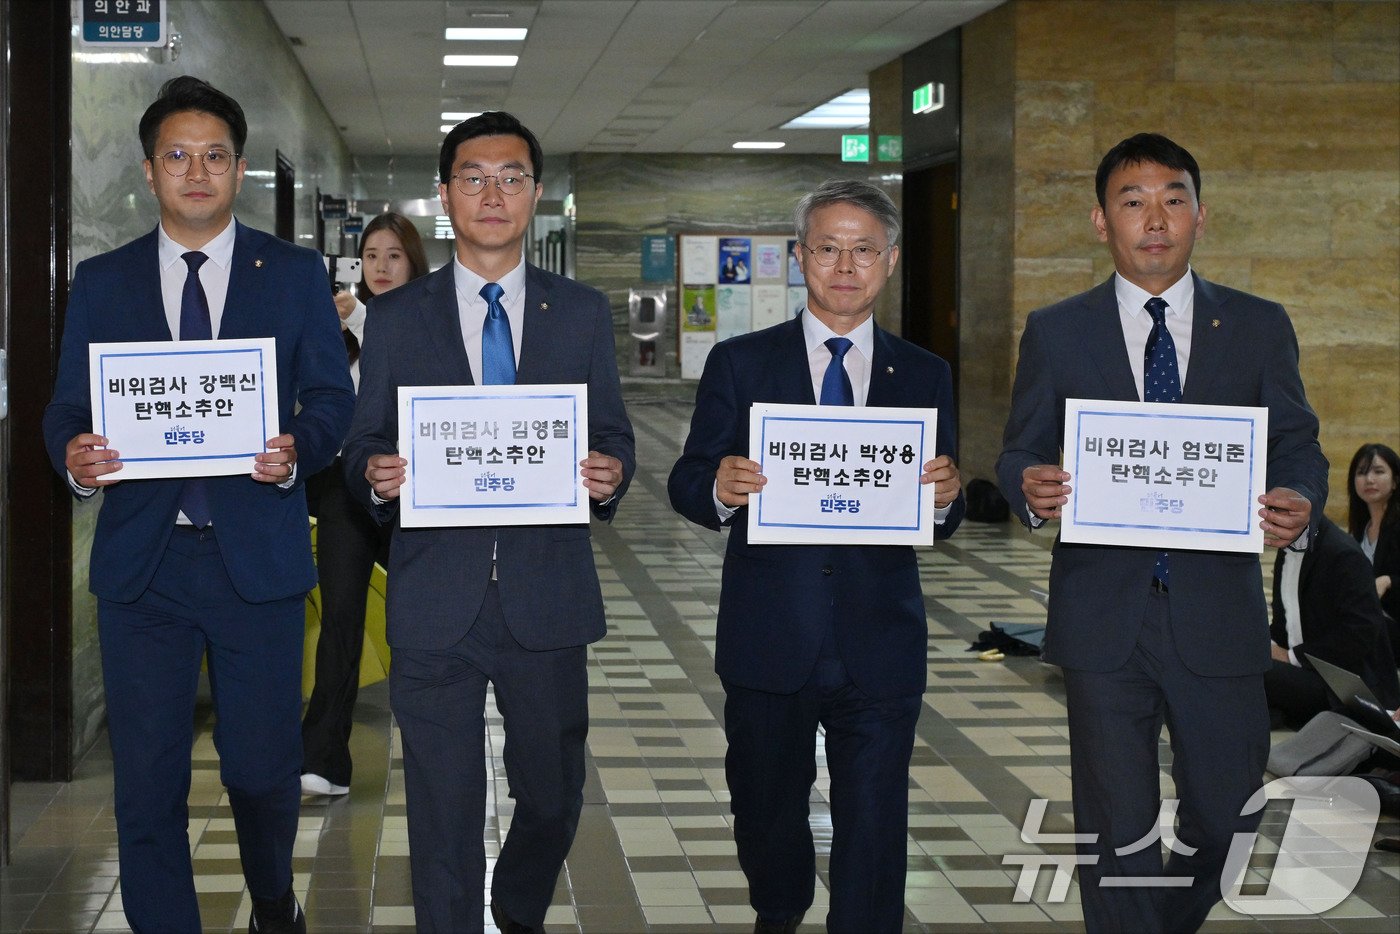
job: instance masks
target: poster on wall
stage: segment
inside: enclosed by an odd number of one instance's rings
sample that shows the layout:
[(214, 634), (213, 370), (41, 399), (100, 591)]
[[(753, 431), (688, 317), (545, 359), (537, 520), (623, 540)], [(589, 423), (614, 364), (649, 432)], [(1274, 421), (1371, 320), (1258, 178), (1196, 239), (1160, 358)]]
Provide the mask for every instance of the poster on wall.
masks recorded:
[(796, 251), (799, 241), (790, 238), (787, 242), (787, 255), (788, 261), (787, 284), (791, 286), (805, 286), (805, 279), (796, 259)]
[(711, 332), (681, 332), (679, 352), (682, 379), (698, 380), (701, 376), (710, 351), (715, 343), (715, 334)]
[(681, 278), (683, 282), (700, 285), (717, 283), (717, 268), (715, 260), (718, 248), (718, 238), (709, 236), (686, 236), (681, 238)]
[(724, 237), (718, 239), (718, 283), (723, 284), (748, 284), (751, 278), (751, 240), (745, 237)]
[(746, 333), (752, 330), (751, 313), (751, 293), (754, 289), (747, 285), (719, 285), (715, 291), (716, 296), (717, 320), (716, 339), (720, 340)]
[(788, 287), (786, 291), (787, 293), (787, 311), (789, 317), (794, 316), (806, 305), (807, 299), (807, 290), (804, 285), (803, 287)]
[(757, 240), (754, 243), (754, 261), (753, 278), (756, 282), (764, 280), (776, 280), (781, 281), (785, 276), (783, 261), (783, 241), (771, 241)]
[(786, 288), (782, 285), (765, 284), (752, 286), (752, 297), (751, 324), (753, 330), (760, 330), (780, 323), (788, 317), (786, 302)]
[(688, 332), (713, 332), (716, 328), (716, 286), (707, 284), (686, 284), (683, 289), (681, 312), (682, 330)]

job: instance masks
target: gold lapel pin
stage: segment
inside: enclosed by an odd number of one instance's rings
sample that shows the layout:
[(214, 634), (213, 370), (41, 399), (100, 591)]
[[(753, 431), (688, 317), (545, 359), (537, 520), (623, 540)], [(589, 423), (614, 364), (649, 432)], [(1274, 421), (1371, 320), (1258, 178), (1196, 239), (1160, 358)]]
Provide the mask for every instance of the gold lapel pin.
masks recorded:
[(260, 268), (264, 265), (264, 261), (261, 259), (255, 259), (254, 264), (256, 268)]
[(548, 304), (544, 302), (541, 302), (539, 306), (541, 310), (548, 310)]
[(1216, 318), (1213, 318), (1211, 323), (1213, 328), (1218, 328), (1220, 325), (1220, 319)]

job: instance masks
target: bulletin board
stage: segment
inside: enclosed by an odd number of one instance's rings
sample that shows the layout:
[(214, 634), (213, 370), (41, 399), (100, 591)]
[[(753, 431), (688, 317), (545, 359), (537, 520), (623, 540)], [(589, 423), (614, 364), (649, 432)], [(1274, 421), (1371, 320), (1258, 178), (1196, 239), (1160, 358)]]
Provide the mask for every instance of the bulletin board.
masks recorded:
[(792, 252), (797, 240), (792, 236), (736, 233), (730, 234), (678, 234), (678, 356), (682, 379), (699, 379), (711, 348), (720, 340), (772, 326), (794, 316), (806, 301), (805, 283)]

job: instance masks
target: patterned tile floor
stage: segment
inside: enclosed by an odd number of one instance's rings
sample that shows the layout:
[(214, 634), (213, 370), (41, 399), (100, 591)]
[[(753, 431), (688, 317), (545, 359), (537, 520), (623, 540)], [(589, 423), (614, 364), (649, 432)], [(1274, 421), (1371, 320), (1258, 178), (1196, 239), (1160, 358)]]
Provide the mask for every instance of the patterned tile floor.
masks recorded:
[[(641, 466), (616, 525), (595, 529), (595, 546), (609, 618), (609, 637), (592, 647), (589, 672), (591, 715), (588, 779), (578, 836), (546, 922), (551, 931), (612, 932), (748, 931), (753, 923), (731, 836), (723, 771), (722, 690), (711, 668), (723, 538), (676, 518), (666, 503), (665, 480), (688, 426), (690, 387), (651, 383), (626, 387)], [(1051, 872), (1041, 871), (1029, 902), (1014, 901), (1019, 866), (1002, 862), (1007, 853), (1037, 853), (1018, 838), (1031, 798), (1048, 798), (1044, 831), (1069, 831), (1069, 765), (1062, 682), (1056, 669), (1024, 657), (988, 664), (965, 649), (990, 621), (1043, 622), (1043, 610), (1031, 591), (1046, 587), (1049, 536), (1031, 538), (1009, 527), (965, 524), (954, 539), (920, 555), (929, 615), (928, 686), (912, 764), (905, 926), (908, 931), (1059, 931), (1080, 929), (1076, 886), (1061, 901), (1051, 897)], [(362, 691), (353, 741), (356, 774), (349, 797), (304, 804), (294, 863), (296, 887), (314, 931), (412, 931), (413, 925), (400, 751), (388, 708), (385, 684)], [(0, 871), (0, 931), (122, 931), (107, 747), (101, 741), (83, 760), (74, 783), (14, 786), (13, 863)], [(190, 833), (203, 918), (207, 931), (246, 931), (250, 905), (239, 870), (234, 833), (210, 735), (206, 704), (196, 747)], [(1356, 892), (1324, 916), (1254, 919), (1219, 906), (1207, 931), (1400, 931), (1400, 856), (1371, 850)], [(487, 855), (493, 855), (510, 821), (498, 715), (488, 709), (488, 757), (495, 767), (495, 794), (488, 804)], [(1255, 883), (1265, 879), (1288, 813), (1269, 807), (1251, 873)], [(814, 792), (812, 817), (819, 849), (830, 844), (825, 770)], [(826, 892), (822, 882), (802, 932), (822, 930)], [(1163, 743), (1163, 788), (1170, 794), (1169, 749)], [(1381, 834), (1396, 836), (1397, 820), (1382, 818)]]

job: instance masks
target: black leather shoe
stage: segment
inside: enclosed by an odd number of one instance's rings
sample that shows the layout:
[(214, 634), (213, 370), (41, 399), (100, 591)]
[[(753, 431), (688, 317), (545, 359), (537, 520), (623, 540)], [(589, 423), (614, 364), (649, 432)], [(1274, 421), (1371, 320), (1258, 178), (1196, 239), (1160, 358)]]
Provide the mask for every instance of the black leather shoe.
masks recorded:
[(543, 928), (536, 929), (520, 923), (509, 917), (502, 908), (496, 906), (493, 902), (490, 906), (493, 921), (502, 934), (544, 934)]
[(249, 926), (249, 934), (306, 934), (307, 930), (306, 918), (290, 886), (282, 898), (271, 900), (253, 899), (253, 910)]
[(766, 921), (762, 919), (755, 920), (754, 934), (795, 934), (803, 918), (803, 913), (783, 921)]

